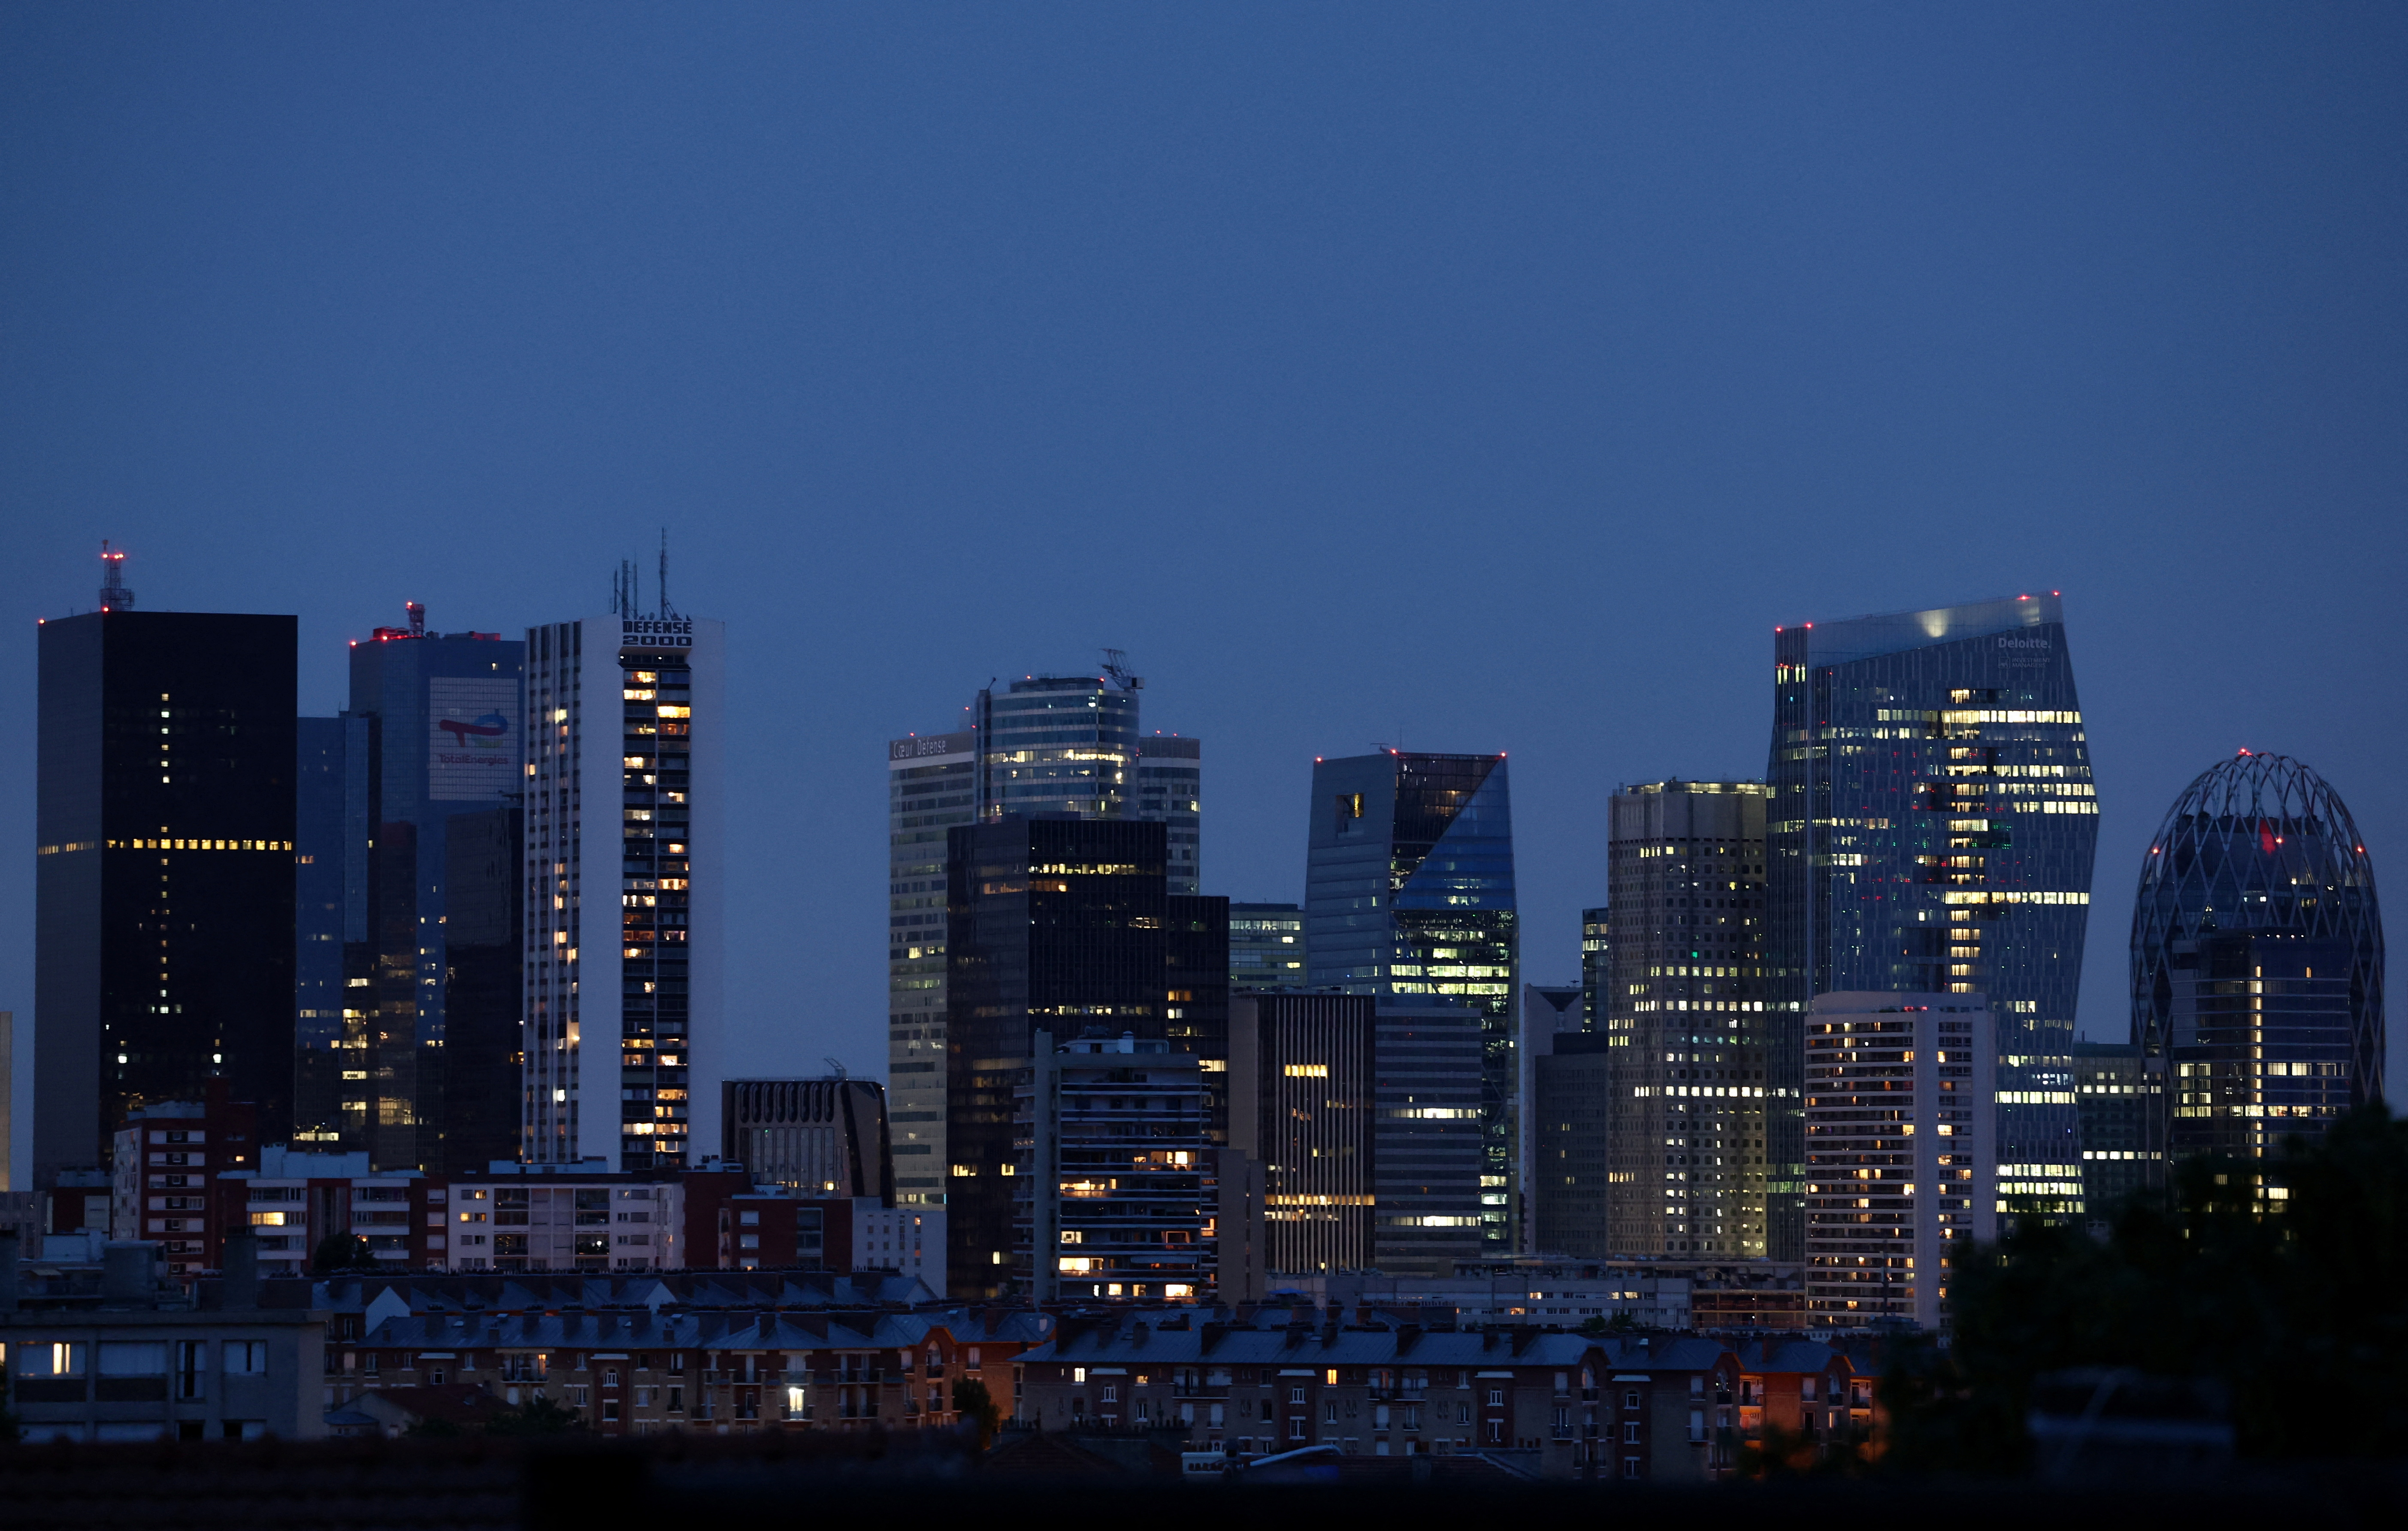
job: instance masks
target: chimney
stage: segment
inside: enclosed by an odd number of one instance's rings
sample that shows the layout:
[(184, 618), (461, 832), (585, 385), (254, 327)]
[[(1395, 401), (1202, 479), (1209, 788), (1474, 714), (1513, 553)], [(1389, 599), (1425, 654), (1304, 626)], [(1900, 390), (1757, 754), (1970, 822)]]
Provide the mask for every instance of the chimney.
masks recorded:
[(108, 1306), (136, 1305), (148, 1306), (151, 1296), (151, 1273), (156, 1246), (147, 1242), (111, 1241), (104, 1246), (103, 1260), (102, 1301)]
[(245, 1229), (230, 1235), (223, 1241), (220, 1307), (228, 1309), (251, 1309), (259, 1307), (258, 1242), (255, 1235)]
[(0, 1228), (0, 1314), (18, 1310), (20, 1293), (19, 1235), (15, 1227)]

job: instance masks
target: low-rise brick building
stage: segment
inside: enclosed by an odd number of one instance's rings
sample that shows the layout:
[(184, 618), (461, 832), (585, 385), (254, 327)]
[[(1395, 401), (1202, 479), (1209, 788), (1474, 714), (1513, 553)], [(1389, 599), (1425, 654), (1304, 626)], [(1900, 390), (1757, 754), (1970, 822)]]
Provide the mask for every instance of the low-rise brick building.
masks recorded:
[(1066, 1316), (1053, 1340), (1020, 1358), (1011, 1415), (1025, 1426), (1123, 1430), (1184, 1425), (1193, 1450), (1222, 1450), (1244, 1458), (1328, 1444), (1343, 1454), (1503, 1453), (1541, 1478), (1597, 1476), (1663, 1481), (1700, 1481), (1730, 1471), (1738, 1363), (1728, 1349), (1712, 1341), (1665, 1336), (1606, 1339), (1526, 1328), (1429, 1332), (1410, 1324), (1280, 1322), (1312, 1310), (1273, 1310), (1247, 1325), (1176, 1314), (1092, 1322)]

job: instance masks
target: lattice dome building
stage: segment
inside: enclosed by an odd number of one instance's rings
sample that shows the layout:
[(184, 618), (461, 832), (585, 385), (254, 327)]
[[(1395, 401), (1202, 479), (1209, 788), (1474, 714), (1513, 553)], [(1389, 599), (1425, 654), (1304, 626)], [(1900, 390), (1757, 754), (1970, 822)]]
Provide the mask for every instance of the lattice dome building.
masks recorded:
[(2243, 752), (2200, 775), (2182, 794), (2153, 840), (2140, 879), (2131, 940), (2132, 1038), (2167, 1078), (2165, 1140), (2173, 1158), (2206, 1150), (2260, 1158), (2294, 1133), (2315, 1137), (2345, 1110), (2383, 1096), (2385, 1064), (2384, 945), (2372, 867), (2346, 807), (2322, 777), (2292, 758)]

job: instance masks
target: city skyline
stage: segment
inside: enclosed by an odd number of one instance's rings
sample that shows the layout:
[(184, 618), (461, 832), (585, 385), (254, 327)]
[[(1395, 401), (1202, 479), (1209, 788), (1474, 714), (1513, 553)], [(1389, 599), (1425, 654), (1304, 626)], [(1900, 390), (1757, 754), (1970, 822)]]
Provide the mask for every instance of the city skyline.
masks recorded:
[[(948, 718), (988, 675), (1082, 668), (1119, 646), (1212, 752), (1206, 892), (1297, 902), (1307, 761), (1370, 748), (1512, 751), (1523, 821), (1516, 865), (1526, 978), (1568, 982), (1606, 840), (1589, 802), (1617, 783), (1759, 773), (1767, 636), (1781, 622), (2061, 587), (2078, 641), (2106, 870), (2136, 866), (2162, 808), (2204, 764), (2245, 746), (2307, 760), (2350, 802), (2379, 868), (2408, 848), (2408, 807), (2381, 790), (2408, 723), (2384, 698), (2408, 640), (2387, 617), (2408, 553), (2400, 249), (2402, 19), (2346, 5), (2315, 12), (1948, 12), (1905, 29), (1872, 15), (1538, 12), (1502, 18), (1254, 10), (1074, 17), (729, 11), (668, 24), (521, 9), (464, 38), (449, 15), (49, 12), (0, 50), (8, 351), (0, 360), (15, 631), (93, 604), (92, 550), (116, 538), (147, 609), (296, 614), (302, 715), (341, 708), (345, 645), (418, 599), (438, 628), (505, 631), (601, 608), (609, 563), (670, 532), (672, 590), (730, 624), (732, 689), (729, 1005), (738, 1050), (761, 1073), (874, 1072), (884, 1049), (876, 887), (884, 869), (870, 751)], [(2120, 1035), (2130, 876), (2097, 879), (2080, 1031)], [(20, 1090), (31, 1090), (33, 938), (0, 945), (0, 1005), (18, 1016)], [(30, 932), (33, 873), (22, 853), (0, 866), (0, 923)], [(31, 665), (0, 666), (0, 710), (32, 715)], [(0, 843), (36, 842), (23, 802), (0, 809)]]

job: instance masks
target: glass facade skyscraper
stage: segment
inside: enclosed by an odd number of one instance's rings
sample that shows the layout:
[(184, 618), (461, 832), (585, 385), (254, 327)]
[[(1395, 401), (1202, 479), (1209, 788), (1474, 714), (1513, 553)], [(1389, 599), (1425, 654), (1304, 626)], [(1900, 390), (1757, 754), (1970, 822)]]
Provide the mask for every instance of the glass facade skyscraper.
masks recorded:
[(1306, 900), (1308, 981), (1312, 986), (1409, 1001), (1438, 998), (1462, 1004), (1480, 1017), (1483, 1253), (1513, 1252), (1521, 1225), (1517, 1036), (1518, 930), (1506, 757), (1390, 752), (1314, 762)]
[[(949, 830), (946, 1062), (949, 1293), (963, 1298), (1003, 1295), (1013, 1270), (1013, 1188), (1003, 1168), (1013, 1161), (1015, 1093), (1025, 1088), (1038, 1032), (1127, 1035), (1207, 1061), (1207, 1077), (1223, 1077), (1227, 1055), (1226, 901), (1169, 894), (1164, 826), (1129, 820), (1011, 816)], [(1218, 1090), (1205, 1105), (1209, 1142), (1225, 1140), (1226, 1102)]]
[(2059, 599), (2053, 594), (1781, 628), (1775, 635), (1775, 718), (1770, 756), (1769, 871), (1772, 1118), (1768, 1123), (1772, 1258), (1799, 1258), (1803, 1226), (1795, 1208), (1803, 1163), (1802, 1127), (1794, 1109), (1803, 1056), (1800, 1024), (1814, 995), (1841, 991), (1986, 993), (1997, 1021), (1999, 1192), (2041, 1213), (2077, 1212), (2079, 1200), (2055, 1189), (2081, 1179), (2072, 1060), (2073, 1026), (2097, 834), (2097, 802)]
[(890, 857), (889, 884), (890, 1082), (897, 1198), (908, 1205), (943, 1205), (948, 1184), (945, 1090), (946, 962), (945, 859), (949, 830), (1017, 814), (1162, 822), (1167, 830), (1168, 892), (1184, 896), (1199, 893), (1200, 744), (1192, 737), (1139, 734), (1140, 680), (1113, 666), (1101, 675), (1034, 676), (978, 693), (961, 729), (889, 741)]
[(1230, 908), (1230, 983), (1233, 990), (1253, 990), (1301, 986), (1306, 980), (1304, 911), (1297, 903), (1231, 903)]
[(412, 605), (408, 627), (381, 628), (350, 647), (350, 708), (340, 723), (355, 730), (365, 724), (365, 750), (345, 750), (346, 796), (364, 797), (367, 835), (342, 847), (345, 881), (360, 894), (360, 917), (343, 944), (345, 989), (337, 1099), (339, 1141), (347, 1148), (368, 1151), (374, 1169), (483, 1169), (498, 1142), (512, 1158), (510, 1135), (496, 1136), (484, 1119), (470, 1123), (463, 1148), (472, 1156), (453, 1162), (444, 1147), (454, 1119), (445, 1102), (450, 1065), (493, 1050), (495, 1030), (517, 1030), (518, 993), (489, 991), (516, 969), (487, 975), (479, 991), (486, 1009), (468, 1022), (483, 1038), (452, 1047), (446, 1013), (452, 990), (447, 907), (450, 832), (454, 816), (507, 811), (526, 792), (523, 643), (494, 633), (424, 631), (423, 608)]
[(1670, 781), (1622, 787), (1609, 801), (1609, 958), (1600, 1003), (1612, 1109), (1607, 1115), (1609, 1247), (1617, 1256), (1767, 1257), (1768, 1109), (1778, 1100), (1795, 1112), (1799, 1097), (1774, 1097), (1763, 945), (1767, 787), (1763, 783)]
[(35, 876), (36, 1033), (34, 1190), (50, 1190), (60, 1170), (105, 1164), (130, 1109), (159, 1102), (203, 1100), (208, 1081), (221, 1078), (233, 1099), (256, 1104), (262, 1136), (282, 1142), (292, 1131), (294, 1039), (296, 624), (294, 616), (133, 611), (112, 608), (43, 623), (38, 630)]
[(2315, 1139), (2344, 1111), (2383, 1097), (2386, 1057), (2383, 936), (2372, 867), (2345, 804), (2314, 771), (2291, 758), (2243, 752), (2195, 778), (2174, 804), (2143, 858), (2131, 937), (2132, 1042), (2165, 1080), (2170, 1109), (2163, 1138), (2173, 1158), (2202, 1152), (2265, 1158), (2293, 1134)]

